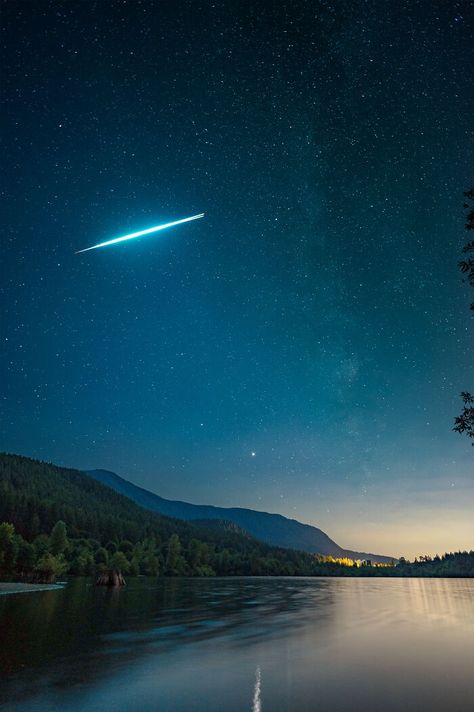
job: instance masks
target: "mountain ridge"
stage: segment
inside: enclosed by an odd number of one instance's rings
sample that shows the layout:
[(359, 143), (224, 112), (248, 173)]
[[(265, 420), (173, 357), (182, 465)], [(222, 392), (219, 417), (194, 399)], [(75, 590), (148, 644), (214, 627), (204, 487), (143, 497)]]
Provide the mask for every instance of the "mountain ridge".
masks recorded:
[[(98, 565), (106, 565), (115, 554), (119, 554), (120, 566), (134, 575), (193, 576), (302, 576), (354, 574), (353, 568), (323, 561), (306, 552), (273, 547), (252, 537), (232, 523), (214, 519), (211, 523), (201, 520), (187, 521), (168, 517), (141, 507), (128, 497), (81, 471), (9, 453), (0, 453), (0, 521), (4, 537), (0, 545), (0, 576), (34, 574), (41, 561), (53, 577), (55, 570), (65, 570), (72, 575), (95, 575)], [(61, 521), (68, 543), (60, 558), (51, 549), (51, 534)], [(5, 544), (12, 541), (12, 547), (6, 549), (10, 554), (5, 558)], [(382, 570), (370, 567), (370, 573), (383, 574)]]
[(198, 505), (178, 500), (169, 500), (134, 484), (111, 471), (98, 469), (94, 470), (84, 470), (85, 474), (131, 499), (142, 507), (166, 516), (188, 521), (207, 520), (223, 520), (232, 522), (259, 540), (274, 546), (333, 556), (370, 560), (374, 562), (387, 563), (397, 561), (395, 557), (346, 549), (337, 544), (324, 532), (315, 526), (303, 523), (276, 513), (262, 512), (246, 508), (236, 507), (229, 508), (212, 505)]

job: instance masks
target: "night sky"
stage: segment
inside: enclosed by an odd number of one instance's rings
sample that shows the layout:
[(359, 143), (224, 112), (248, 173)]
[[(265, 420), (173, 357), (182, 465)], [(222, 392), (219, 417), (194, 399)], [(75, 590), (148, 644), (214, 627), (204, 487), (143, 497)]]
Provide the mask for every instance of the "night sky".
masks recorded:
[[(109, 469), (165, 497), (224, 506), (244, 506), (281, 513), (320, 526), (340, 545), (399, 556), (473, 547), (474, 469), (470, 440), (452, 432), (453, 419), (461, 410), (460, 392), (474, 387), (473, 336), (469, 291), (456, 267), (465, 241), (462, 191), (471, 186), (474, 161), (472, 118), (473, 7), (470, 2), (422, 1), (193, 2), (20, 0), (2, 3), (3, 122), (2, 377), (1, 449), (74, 467)], [(75, 251), (124, 234), (203, 212), (206, 218), (137, 240), (77, 255)]]

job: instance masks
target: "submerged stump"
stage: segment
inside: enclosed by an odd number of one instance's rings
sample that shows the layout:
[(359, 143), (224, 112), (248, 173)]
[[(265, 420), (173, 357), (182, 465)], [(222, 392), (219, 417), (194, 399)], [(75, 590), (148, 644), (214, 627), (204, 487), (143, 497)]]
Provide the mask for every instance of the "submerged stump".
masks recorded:
[(96, 581), (96, 585), (102, 586), (115, 587), (125, 586), (126, 584), (122, 574), (119, 570), (112, 569), (101, 573), (98, 577)]

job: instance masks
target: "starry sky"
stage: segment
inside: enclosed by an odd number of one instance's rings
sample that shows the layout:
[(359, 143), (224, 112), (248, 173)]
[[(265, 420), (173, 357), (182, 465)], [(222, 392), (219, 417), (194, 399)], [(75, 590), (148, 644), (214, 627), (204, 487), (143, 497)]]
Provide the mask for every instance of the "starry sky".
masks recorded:
[[(1, 449), (74, 467), (109, 469), (165, 497), (278, 512), (320, 526), (342, 546), (404, 556), (463, 548), (474, 545), (474, 466), (469, 441), (450, 430), (460, 407), (459, 392), (473, 387), (473, 334), (468, 289), (456, 268), (465, 234), (462, 192), (471, 185), (474, 162), (471, 85), (473, 10), (470, 1), (406, 0), (247, 2), (104, 0), (94, 2), (6, 0), (2, 7), (3, 196)], [(126, 243), (77, 255), (75, 251), (114, 237), (202, 212), (206, 218)]]

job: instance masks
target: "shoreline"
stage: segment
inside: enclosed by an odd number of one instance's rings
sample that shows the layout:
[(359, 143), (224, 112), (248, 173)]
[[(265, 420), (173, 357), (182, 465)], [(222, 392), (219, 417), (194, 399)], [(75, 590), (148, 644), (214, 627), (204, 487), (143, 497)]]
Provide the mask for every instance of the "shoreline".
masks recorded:
[(62, 590), (65, 586), (65, 584), (35, 584), (12, 582), (0, 582), (0, 596), (13, 594), (44, 591), (49, 590)]

